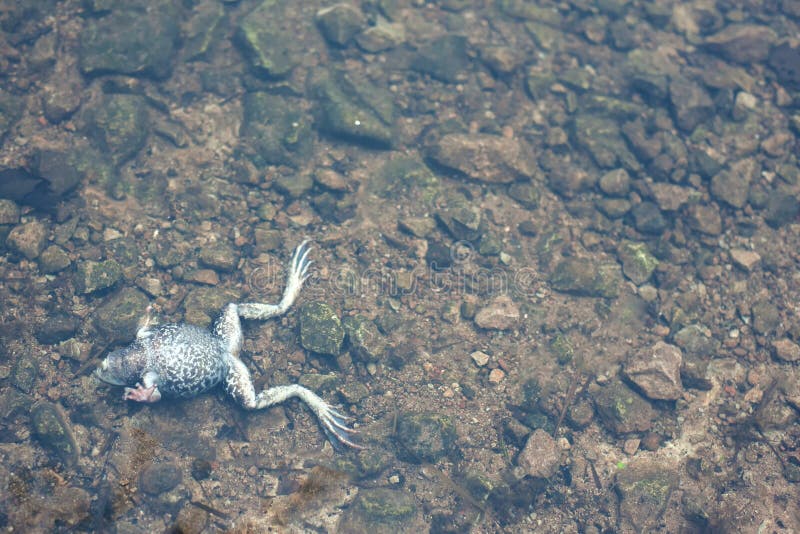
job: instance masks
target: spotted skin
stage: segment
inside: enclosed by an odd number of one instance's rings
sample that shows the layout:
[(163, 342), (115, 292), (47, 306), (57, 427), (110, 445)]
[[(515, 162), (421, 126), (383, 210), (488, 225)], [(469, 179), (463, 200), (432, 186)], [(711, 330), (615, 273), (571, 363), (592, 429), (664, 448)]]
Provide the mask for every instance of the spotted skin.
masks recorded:
[(304, 241), (296, 248), (290, 264), (284, 294), (279, 304), (251, 303), (231, 303), (227, 305), (211, 330), (185, 324), (168, 324), (154, 327), (150, 307), (140, 326), (136, 340), (130, 345), (109, 354), (94, 373), (100, 380), (113, 385), (125, 386), (124, 399), (140, 402), (156, 402), (163, 397), (193, 397), (222, 384), (227, 394), (245, 409), (262, 409), (295, 397), (305, 402), (317, 417), (326, 435), (336, 449), (343, 445), (361, 448), (352, 438), (357, 431), (345, 425), (348, 418), (335, 410), (323, 399), (308, 389), (299, 385), (275, 386), (256, 394), (249, 370), (239, 358), (243, 339), (240, 318), (265, 320), (285, 313), (294, 302), (308, 274), (310, 265), (308, 241)]

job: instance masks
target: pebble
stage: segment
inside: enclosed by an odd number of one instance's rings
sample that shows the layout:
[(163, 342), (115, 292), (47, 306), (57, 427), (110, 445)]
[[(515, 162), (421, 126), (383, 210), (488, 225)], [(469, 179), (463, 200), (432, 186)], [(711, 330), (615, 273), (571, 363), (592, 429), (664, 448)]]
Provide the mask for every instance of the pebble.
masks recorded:
[(731, 259), (736, 266), (750, 273), (756, 265), (762, 260), (759, 254), (753, 251), (744, 249), (732, 249), (730, 252)]
[(493, 369), (489, 374), (489, 382), (495, 384), (499, 384), (505, 377), (506, 373), (500, 369)]
[(490, 357), (489, 355), (481, 351), (475, 351), (470, 355), (473, 361), (478, 367), (482, 367), (486, 365), (489, 361)]

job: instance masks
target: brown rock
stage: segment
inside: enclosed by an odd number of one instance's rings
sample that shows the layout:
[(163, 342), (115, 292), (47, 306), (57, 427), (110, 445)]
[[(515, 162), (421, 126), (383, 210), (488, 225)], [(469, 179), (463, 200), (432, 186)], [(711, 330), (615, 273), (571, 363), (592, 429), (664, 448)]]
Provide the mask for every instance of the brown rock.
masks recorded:
[(781, 360), (791, 362), (795, 362), (800, 360), (800, 346), (799, 346), (788, 338), (783, 338), (772, 342), (772, 348), (776, 357)]
[(475, 316), (474, 322), (480, 327), (486, 329), (503, 330), (510, 329), (516, 325), (520, 317), (520, 312), (518, 306), (514, 303), (510, 297), (504, 295), (496, 298), (487, 306), (479, 310)]
[(474, 180), (490, 183), (510, 183), (521, 177), (533, 177), (537, 172), (537, 167), (528, 146), (517, 139), (485, 134), (448, 134), (439, 139), (430, 147), (429, 155), (438, 164), (455, 170)]
[(735, 62), (745, 64), (766, 61), (772, 46), (777, 42), (777, 34), (771, 28), (762, 25), (748, 24), (733, 24), (710, 36), (705, 41), (706, 47), (721, 54), (725, 58)]
[(641, 351), (632, 357), (627, 363), (624, 370), (626, 376), (641, 389), (644, 394), (651, 399), (666, 400), (674, 400), (681, 397), (683, 390), (680, 375), (680, 371), (682, 360), (682, 353), (679, 347), (660, 341), (650, 348)]
[(561, 452), (556, 441), (543, 429), (536, 429), (529, 437), (525, 446), (518, 456), (517, 463), (528, 475), (541, 478), (548, 478), (554, 475), (560, 463)]

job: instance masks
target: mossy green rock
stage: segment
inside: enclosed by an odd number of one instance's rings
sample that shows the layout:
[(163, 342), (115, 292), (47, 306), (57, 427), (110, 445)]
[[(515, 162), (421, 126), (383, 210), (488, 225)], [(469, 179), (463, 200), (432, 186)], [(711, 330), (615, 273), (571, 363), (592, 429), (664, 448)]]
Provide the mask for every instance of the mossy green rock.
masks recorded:
[(139, 320), (149, 303), (148, 298), (139, 290), (129, 287), (125, 287), (109, 297), (96, 311), (94, 320), (97, 328), (110, 342), (130, 342), (135, 336)]
[(76, 290), (82, 294), (89, 294), (109, 288), (115, 285), (122, 277), (122, 269), (118, 262), (112, 259), (103, 261), (85, 261), (77, 265), (75, 277)]
[(622, 263), (623, 273), (633, 282), (638, 285), (645, 283), (651, 276), (659, 262), (650, 252), (645, 243), (627, 241), (620, 244), (618, 251), (619, 258)]
[(441, 190), (441, 182), (426, 164), (418, 158), (411, 156), (401, 156), (388, 160), (368, 183), (367, 187), (370, 192), (386, 199), (407, 198), (414, 191), (418, 191), (424, 201), (432, 202)]
[(350, 345), (350, 349), (354, 356), (364, 361), (379, 361), (384, 355), (386, 350), (387, 344), (384, 336), (379, 332), (375, 323), (360, 315), (345, 318), (343, 322), (345, 331)]
[(116, 73), (136, 75), (149, 75), (159, 78), (166, 78), (170, 73), (179, 33), (178, 21), (180, 21), (178, 3), (170, 0), (162, 0), (153, 2), (143, 3), (136, 7), (135, 2), (120, 4), (126, 6), (113, 10), (109, 15), (98, 18), (88, 18), (84, 29), (80, 34), (79, 61), (80, 68), (83, 73), (89, 75), (108, 73)]
[(401, 460), (416, 463), (435, 463), (440, 459), (454, 452), (456, 437), (455, 426), (448, 416), (432, 412), (417, 414), (404, 414), (398, 417), (396, 439), (398, 448), (397, 455)]
[(242, 19), (236, 34), (236, 41), (243, 50), (255, 72), (263, 76), (273, 78), (287, 76), (299, 61), (299, 55), (292, 45), (296, 40), (295, 36), (280, 26), (281, 19), (282, 3), (275, 0), (265, 0)]
[(184, 28), (185, 40), (183, 47), (187, 59), (192, 60), (204, 58), (212, 48), (224, 35), (224, 25), (225, 12), (222, 4), (215, 2), (199, 2)]
[(300, 343), (307, 350), (321, 354), (336, 356), (340, 353), (345, 334), (344, 328), (341, 321), (332, 307), (324, 303), (315, 301), (304, 304), (301, 309), (299, 318), (300, 328)]
[(129, 94), (112, 94), (105, 97), (101, 105), (87, 113), (87, 133), (95, 142), (100, 150), (109, 152), (114, 163), (118, 165), (133, 157), (144, 145), (148, 134), (149, 122), (146, 105), (143, 96)]
[(217, 317), (225, 305), (238, 300), (238, 295), (231, 290), (218, 287), (196, 287), (189, 292), (183, 302), (184, 312), (184, 320), (188, 323), (203, 327), (209, 327), (214, 319)]
[(76, 463), (80, 453), (78, 445), (72, 432), (68, 421), (59, 407), (47, 402), (38, 402), (31, 410), (31, 422), (34, 434), (40, 443), (50, 452), (65, 465), (71, 466)]
[(559, 291), (574, 294), (579, 296), (600, 297), (612, 298), (618, 296), (621, 279), (618, 265), (612, 264), (600, 264), (588, 259), (566, 258), (557, 265), (550, 276), (549, 281), (553, 288)]
[(595, 397), (595, 406), (605, 427), (615, 434), (625, 434), (633, 432), (642, 432), (650, 429), (656, 416), (656, 412), (645, 399), (620, 381), (616, 380), (599, 391)]
[(417, 507), (413, 496), (407, 491), (388, 488), (371, 488), (361, 490), (352, 505), (343, 515), (337, 527), (337, 532), (348, 533), (392, 534), (399, 532), (423, 531), (422, 525), (416, 525), (415, 518), (417, 514)]
[(634, 527), (635, 531), (642, 532), (652, 531), (660, 521), (661, 516), (665, 511), (671, 494), (678, 484), (678, 472), (671, 466), (663, 465), (647, 462), (632, 463), (631, 465), (617, 473), (615, 488), (620, 497), (620, 515)]

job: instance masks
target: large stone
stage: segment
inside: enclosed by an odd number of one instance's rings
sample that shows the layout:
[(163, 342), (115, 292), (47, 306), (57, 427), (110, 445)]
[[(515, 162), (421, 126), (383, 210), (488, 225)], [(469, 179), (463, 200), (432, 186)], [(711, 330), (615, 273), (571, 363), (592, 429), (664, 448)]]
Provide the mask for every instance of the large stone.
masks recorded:
[(745, 64), (762, 62), (767, 58), (771, 48), (777, 41), (777, 33), (767, 26), (752, 24), (733, 24), (706, 38), (705, 43), (706, 47), (720, 54), (724, 57), (735, 62)]
[(681, 397), (683, 390), (680, 374), (680, 370), (682, 362), (682, 353), (678, 347), (659, 341), (654, 345), (638, 352), (629, 359), (624, 368), (625, 375), (650, 399), (661, 400), (675, 400)]
[(106, 16), (98, 18), (87, 18), (85, 28), (80, 33), (79, 63), (82, 73), (92, 75), (107, 73), (116, 73), (136, 75), (150, 75), (160, 78), (166, 77), (170, 74), (175, 50), (179, 35), (177, 3), (166, 0), (161, 0), (148, 3), (147, 7), (121, 5)]
[(476, 314), (474, 320), (478, 326), (485, 329), (500, 330), (505, 330), (510, 329), (518, 324), (520, 317), (520, 311), (518, 307), (508, 295), (501, 295), (492, 300), (488, 305), (480, 309)]
[(521, 178), (531, 178), (539, 174), (530, 146), (517, 139), (485, 134), (447, 134), (435, 141), (428, 151), (430, 157), (438, 164), (458, 172), (474, 180), (490, 183), (509, 183)]
[(48, 230), (44, 223), (37, 220), (22, 224), (13, 228), (9, 234), (6, 241), (7, 246), (13, 251), (31, 260), (36, 259), (43, 251), (47, 242)]
[(300, 343), (305, 349), (316, 353), (334, 356), (339, 355), (345, 334), (345, 330), (338, 316), (330, 305), (320, 302), (309, 302), (304, 304), (300, 310)]
[(760, 166), (754, 158), (747, 158), (734, 163), (728, 168), (724, 169), (716, 174), (712, 179), (711, 184), (711, 192), (714, 197), (725, 202), (735, 208), (743, 208), (748, 199), (750, 188), (750, 183), (757, 178), (760, 172)]
[(548, 433), (541, 428), (536, 430), (529, 436), (525, 446), (518, 456), (517, 464), (525, 470), (526, 474), (534, 477), (545, 478), (549, 478), (555, 474), (560, 464), (561, 451), (555, 439)]
[(710, 96), (703, 86), (693, 81), (680, 77), (672, 79), (669, 86), (670, 98), (673, 111), (678, 127), (687, 132), (692, 132), (698, 124), (706, 122), (714, 112), (714, 105)]

